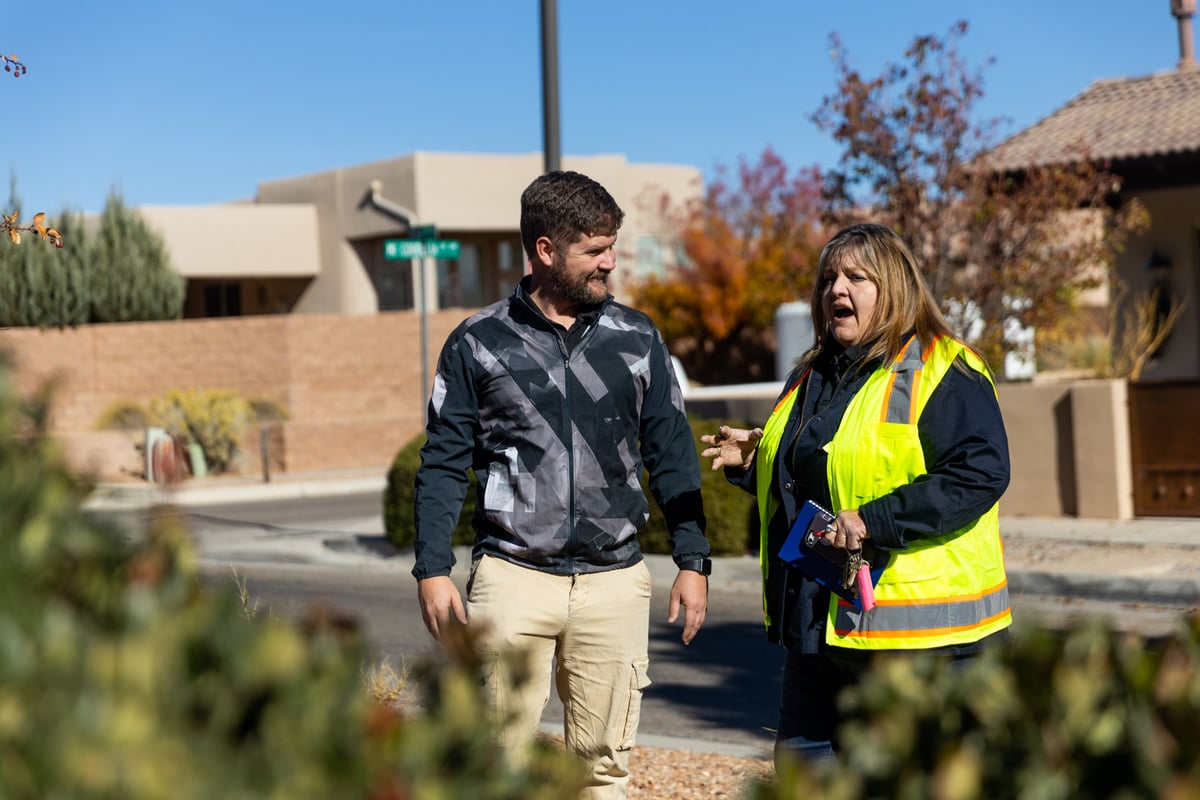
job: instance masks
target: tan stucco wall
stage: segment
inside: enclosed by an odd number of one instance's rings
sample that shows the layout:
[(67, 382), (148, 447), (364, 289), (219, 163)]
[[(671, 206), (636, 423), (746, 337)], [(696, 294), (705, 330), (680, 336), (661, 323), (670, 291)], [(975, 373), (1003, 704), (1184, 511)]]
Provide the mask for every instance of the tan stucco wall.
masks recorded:
[(1133, 517), (1133, 493), (1127, 384), (1124, 380), (1097, 380), (1071, 384), (1071, 397), (1077, 506), (1077, 515), (1081, 517), (1111, 519), (1129, 519)]
[(1133, 517), (1133, 493), (1127, 384), (1121, 380), (1085, 380), (1059, 383), (1008, 383), (999, 385), (999, 399), (1008, 435), (1012, 468), (1010, 485), (1001, 502), (1001, 514), (1011, 516), (1072, 516), (1107, 519), (1128, 519)]
[(1045, 384), (1008, 383), (998, 386), (999, 401), (1009, 439), (1009, 450), (1012, 467), (1009, 487), (1001, 502), (1001, 512), (1006, 515), (1053, 516), (1078, 513), (1075, 495), (1074, 464), (1069, 384), (1059, 383)]
[(299, 277), (317, 275), (318, 269), (317, 210), (311, 205), (273, 205), (240, 203), (202, 206), (139, 206), (137, 212), (164, 240), (174, 269), (186, 278)]

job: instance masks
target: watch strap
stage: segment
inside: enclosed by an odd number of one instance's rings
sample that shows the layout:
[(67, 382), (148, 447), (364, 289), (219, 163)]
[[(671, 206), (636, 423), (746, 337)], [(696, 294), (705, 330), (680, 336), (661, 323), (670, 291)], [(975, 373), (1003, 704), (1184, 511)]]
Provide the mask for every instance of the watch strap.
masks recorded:
[(707, 576), (711, 575), (712, 562), (708, 557), (701, 559), (693, 559), (680, 562), (677, 564), (679, 570), (686, 570), (698, 572), (703, 575)]

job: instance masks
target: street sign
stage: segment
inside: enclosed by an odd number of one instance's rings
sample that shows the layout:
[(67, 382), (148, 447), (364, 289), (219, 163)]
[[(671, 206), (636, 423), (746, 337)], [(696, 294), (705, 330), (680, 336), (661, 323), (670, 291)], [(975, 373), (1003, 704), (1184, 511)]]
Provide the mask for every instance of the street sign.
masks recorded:
[(437, 238), (437, 229), (435, 225), (426, 225), (422, 226), (415, 226), (410, 229), (409, 233), (410, 239), (425, 240), (429, 240)]
[(384, 241), (384, 257), (389, 260), (408, 259), (431, 257), (437, 259), (456, 259), (460, 256), (461, 246), (459, 240), (432, 240), (428, 241), (407, 239), (390, 239)]
[(385, 240), (384, 247), (385, 259), (408, 259), (424, 257), (425, 243), (419, 240)]
[(433, 240), (426, 242), (426, 255), (438, 259), (457, 259), (460, 254), (460, 242), (457, 240)]

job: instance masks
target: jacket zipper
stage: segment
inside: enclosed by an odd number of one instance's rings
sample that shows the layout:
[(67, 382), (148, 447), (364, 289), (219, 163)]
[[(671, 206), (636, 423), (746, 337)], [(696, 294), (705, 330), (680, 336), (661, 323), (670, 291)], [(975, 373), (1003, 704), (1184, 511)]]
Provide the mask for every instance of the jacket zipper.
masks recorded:
[[(572, 353), (568, 350), (565, 336), (558, 334), (558, 341), (564, 367), (564, 396), (566, 429), (564, 438), (566, 443), (568, 460), (568, 492), (569, 498), (568, 515), (568, 543), (573, 544), (575, 540), (576, 526), (576, 490), (573, 436), (573, 406), (570, 377)], [(574, 348), (576, 352), (581, 351), (592, 335), (595, 326), (589, 325)], [(572, 559), (571, 570), (572, 574), (578, 574)]]
[[(573, 439), (572, 403), (570, 377), (570, 354), (567, 349), (565, 341), (560, 334), (559, 339), (560, 352), (563, 358), (564, 374), (564, 420), (565, 424), (564, 439), (566, 443), (568, 462), (568, 544), (574, 544), (576, 529), (575, 522), (575, 473)], [(575, 565), (572, 559), (571, 570), (572, 574), (576, 573)]]
[[(779, 641), (782, 646), (787, 647), (787, 630), (785, 623), (789, 603), (787, 594), (788, 578), (791, 568), (786, 566), (782, 571), (783, 575), (779, 620)], [(789, 448), (778, 451), (783, 458), (793, 449), (798, 441), (799, 437), (811, 422), (816, 412), (797, 427), (795, 434), (791, 437)], [(794, 408), (794, 413), (802, 416), (807, 405), (807, 400), (811, 386), (811, 374), (803, 386), (803, 395), (797, 399), (800, 405)], [(836, 397), (847, 374), (852, 370), (848, 367), (839, 377), (831, 397), (830, 405), (832, 405), (832, 399)]]

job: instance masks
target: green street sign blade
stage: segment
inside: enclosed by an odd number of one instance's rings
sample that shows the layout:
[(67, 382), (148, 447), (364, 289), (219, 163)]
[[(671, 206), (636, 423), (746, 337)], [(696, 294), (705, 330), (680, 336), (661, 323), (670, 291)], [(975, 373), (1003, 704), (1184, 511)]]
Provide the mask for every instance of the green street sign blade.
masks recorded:
[(390, 260), (420, 258), (424, 256), (425, 248), (425, 243), (419, 240), (388, 239), (384, 243), (384, 258)]
[(425, 253), (429, 256), (438, 259), (457, 259), (460, 254), (460, 242), (456, 240), (433, 240), (426, 242), (427, 249)]
[(411, 259), (429, 257), (448, 260), (458, 258), (461, 251), (460, 241), (454, 240), (434, 240), (426, 241), (418, 240), (390, 239), (384, 241), (384, 258), (390, 260)]

